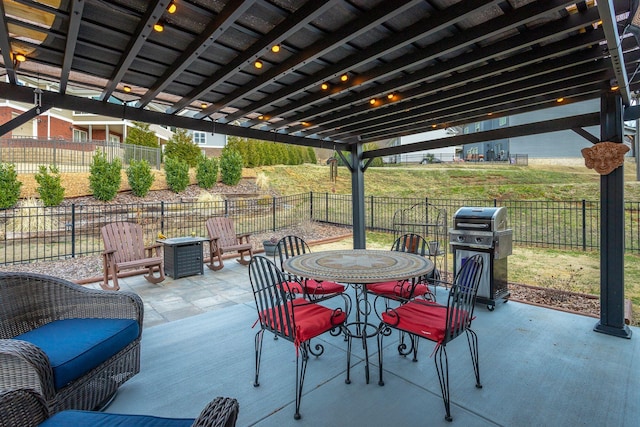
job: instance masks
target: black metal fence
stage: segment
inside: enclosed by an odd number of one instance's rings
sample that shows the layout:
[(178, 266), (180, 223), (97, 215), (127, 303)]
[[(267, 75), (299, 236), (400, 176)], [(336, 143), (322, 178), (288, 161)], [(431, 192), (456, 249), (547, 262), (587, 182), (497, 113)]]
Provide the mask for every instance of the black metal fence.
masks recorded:
[(89, 171), (95, 152), (100, 151), (104, 153), (109, 161), (119, 157), (123, 166), (129, 165), (130, 160), (146, 160), (154, 168), (160, 170), (161, 166), (161, 149), (114, 142), (93, 140), (89, 141), (77, 142), (60, 139), (8, 138), (0, 139), (0, 163), (10, 163), (16, 165), (16, 171), (20, 173), (37, 173), (40, 165), (49, 165), (56, 166), (60, 172), (78, 172)]
[[(117, 205), (96, 205), (74, 204), (52, 208), (36, 207), (18, 207), (0, 211), (0, 265), (31, 262), (41, 260), (55, 260), (97, 254), (103, 250), (100, 229), (104, 224), (116, 221), (128, 221), (142, 224), (145, 231), (145, 244), (154, 242), (159, 232), (171, 237), (195, 234), (206, 237), (205, 222), (208, 217), (225, 215), (234, 218), (237, 231), (259, 234), (293, 226), (307, 220), (346, 226), (352, 226), (351, 196), (325, 193), (307, 193), (275, 198), (239, 199), (205, 202), (148, 203)], [(507, 206), (510, 227), (513, 231), (513, 244), (572, 250), (593, 250), (599, 248), (600, 209), (599, 202), (582, 201), (530, 201), (466, 200), (375, 197), (366, 197), (366, 229), (393, 232), (393, 216), (397, 210), (407, 208), (414, 204), (427, 202), (446, 209), (449, 223), (457, 209), (463, 206)], [(640, 253), (640, 202), (625, 202), (626, 252)]]

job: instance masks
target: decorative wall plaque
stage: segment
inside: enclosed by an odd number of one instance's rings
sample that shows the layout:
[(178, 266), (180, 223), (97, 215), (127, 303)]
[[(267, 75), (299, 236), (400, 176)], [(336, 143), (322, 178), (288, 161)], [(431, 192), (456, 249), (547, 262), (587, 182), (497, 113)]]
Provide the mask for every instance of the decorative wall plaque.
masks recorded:
[(629, 151), (629, 147), (622, 143), (606, 142), (600, 142), (591, 147), (582, 149), (581, 151), (584, 158), (586, 167), (590, 169), (593, 169), (601, 175), (608, 175), (615, 169), (624, 164), (624, 155)]

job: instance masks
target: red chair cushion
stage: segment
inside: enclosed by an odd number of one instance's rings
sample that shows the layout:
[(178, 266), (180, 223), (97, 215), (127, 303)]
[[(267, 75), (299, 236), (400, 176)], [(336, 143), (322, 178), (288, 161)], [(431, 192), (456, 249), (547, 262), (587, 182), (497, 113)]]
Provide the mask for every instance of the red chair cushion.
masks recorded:
[[(441, 344), (445, 339), (447, 306), (435, 303), (422, 301), (418, 302), (412, 301), (393, 310), (388, 310), (382, 314), (382, 320), (390, 326), (416, 335)], [(458, 328), (465, 320), (468, 317), (466, 311), (460, 310), (454, 317), (455, 321), (454, 328)]]
[(307, 294), (316, 295), (324, 295), (328, 294), (341, 293), (345, 291), (345, 286), (334, 282), (328, 281), (317, 281), (313, 279), (308, 279), (303, 282), (306, 290)]
[[(368, 292), (388, 298), (393, 298), (391, 299), (399, 298), (408, 299), (411, 295), (411, 290), (412, 284), (408, 281), (390, 281), (388, 282), (381, 282), (367, 285)], [(430, 293), (428, 286), (422, 283), (416, 285), (412, 297), (418, 297)]]
[[(315, 303), (310, 303), (306, 300), (300, 298), (287, 303), (289, 316), (295, 320), (295, 336), (292, 337), (297, 348), (303, 342), (311, 339), (326, 332), (343, 323), (346, 319), (346, 313), (339, 309), (333, 310)], [(287, 326), (281, 324), (281, 320), (278, 309), (271, 309), (262, 312), (260, 318), (273, 329), (281, 332), (284, 336), (291, 337), (291, 333), (287, 330)]]

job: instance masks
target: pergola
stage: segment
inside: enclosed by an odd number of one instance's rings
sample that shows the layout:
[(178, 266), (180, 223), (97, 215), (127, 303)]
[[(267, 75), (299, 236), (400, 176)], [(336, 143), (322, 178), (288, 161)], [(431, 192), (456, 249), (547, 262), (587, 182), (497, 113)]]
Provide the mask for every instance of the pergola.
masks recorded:
[[(638, 116), (630, 106), (631, 94), (638, 86), (640, 18), (636, 28), (637, 1), (423, 0), (247, 0), (1, 0), (0, 47), (7, 82), (0, 84), (0, 98), (35, 104), (31, 110), (0, 126), (1, 135), (54, 107), (195, 130), (350, 152), (353, 204), (354, 248), (365, 248), (364, 173), (373, 157), (570, 129), (594, 143), (602, 141), (623, 142), (623, 120)], [(601, 177), (601, 317), (594, 330), (628, 338), (632, 334), (624, 322), (624, 218), (623, 169)], [(363, 152), (364, 143), (542, 109), (591, 99), (600, 99), (601, 112)], [(21, 85), (20, 76), (29, 76), (55, 89), (38, 92)], [(80, 98), (69, 93), (72, 87), (98, 90), (100, 99)], [(600, 137), (591, 135), (583, 128), (600, 124)]]

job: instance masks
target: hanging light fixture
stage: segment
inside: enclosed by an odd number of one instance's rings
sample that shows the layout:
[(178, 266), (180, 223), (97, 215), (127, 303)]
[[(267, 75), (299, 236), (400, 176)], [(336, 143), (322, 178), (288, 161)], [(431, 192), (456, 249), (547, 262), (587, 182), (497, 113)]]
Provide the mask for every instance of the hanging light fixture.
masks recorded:
[(257, 59), (254, 63), (254, 67), (258, 69), (259, 69), (263, 68), (263, 64), (262, 61), (258, 60)]
[(26, 61), (26, 57), (25, 55), (20, 53), (16, 53), (14, 56), (15, 60), (18, 62), (24, 62)]
[(175, 13), (177, 9), (177, 5), (173, 2), (171, 2), (167, 8), (167, 12), (171, 14)]
[(344, 82), (348, 81), (349, 77), (347, 74), (342, 74), (344, 75), (341, 75), (340, 79), (343, 83)]
[(157, 32), (163, 32), (164, 28), (164, 26), (161, 22), (157, 22), (159, 23), (154, 24), (153, 29)]
[(123, 91), (127, 93), (131, 92), (131, 87), (127, 85), (126, 85), (123, 87)]
[(321, 89), (324, 90), (328, 90), (329, 86), (328, 83), (322, 83), (321, 85)]
[(276, 44), (271, 47), (271, 51), (275, 53), (278, 53), (280, 50), (280, 45)]

